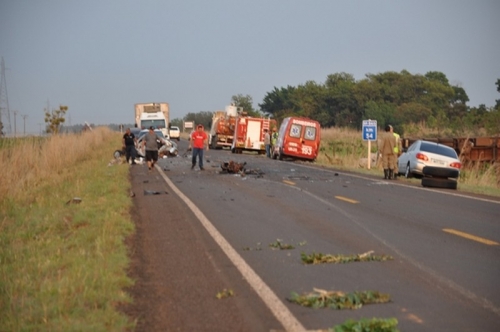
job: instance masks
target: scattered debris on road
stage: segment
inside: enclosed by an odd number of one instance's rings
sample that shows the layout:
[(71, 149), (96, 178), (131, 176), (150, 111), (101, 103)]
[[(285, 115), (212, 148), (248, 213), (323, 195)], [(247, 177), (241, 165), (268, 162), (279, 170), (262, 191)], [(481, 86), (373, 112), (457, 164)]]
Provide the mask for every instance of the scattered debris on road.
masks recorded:
[(246, 247), (243, 248), (244, 251), (252, 251), (250, 250), (260, 251), (263, 249), (260, 247), (261, 243), (257, 243), (257, 247), (256, 248)]
[(164, 191), (164, 192), (149, 190), (144, 190), (144, 195), (159, 195), (163, 193), (168, 194), (168, 192)]
[(223, 289), (223, 290), (217, 293), (216, 296), (217, 299), (221, 299), (234, 296), (234, 291), (230, 289)]
[(232, 161), (221, 163), (221, 168), (224, 173), (234, 173), (245, 174), (245, 168), (246, 162), (240, 163), (235, 162), (231, 160)]
[(358, 309), (366, 304), (387, 303), (391, 301), (389, 294), (384, 294), (377, 291), (357, 291), (350, 293), (346, 293), (339, 291), (329, 291), (313, 288), (313, 292), (305, 293), (302, 295), (292, 292), (291, 297), (287, 300), (305, 307), (319, 308), (344, 309)]
[(285, 244), (281, 242), (283, 240), (277, 239), (276, 242), (272, 243), (271, 243), (268, 245), (274, 249), (284, 250), (295, 249), (295, 247), (294, 246), (289, 244)]
[(227, 162), (223, 162), (220, 164), (221, 170), (222, 168), (221, 174), (238, 174), (244, 177), (247, 175), (256, 175), (258, 179), (259, 178), (262, 178), (265, 173), (263, 172), (259, 169), (245, 169), (247, 162), (239, 163), (231, 160)]
[(303, 253), (302, 252), (301, 257), (302, 261), (306, 264), (338, 263), (362, 262), (375, 261), (382, 261), (393, 260), (393, 257), (388, 255), (373, 255), (374, 251), (370, 251), (362, 254), (348, 255), (335, 255), (318, 253), (314, 253), (310, 255)]

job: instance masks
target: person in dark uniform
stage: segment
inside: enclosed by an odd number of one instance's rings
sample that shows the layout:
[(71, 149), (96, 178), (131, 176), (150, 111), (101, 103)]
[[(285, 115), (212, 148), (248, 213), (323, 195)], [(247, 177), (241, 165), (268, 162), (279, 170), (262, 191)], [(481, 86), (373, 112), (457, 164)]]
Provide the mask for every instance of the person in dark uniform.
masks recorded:
[(136, 165), (135, 159), (136, 155), (135, 152), (135, 147), (137, 140), (134, 134), (130, 132), (130, 128), (127, 128), (122, 141), (123, 147), (125, 150), (126, 160), (128, 164), (130, 159), (132, 160), (132, 165)]

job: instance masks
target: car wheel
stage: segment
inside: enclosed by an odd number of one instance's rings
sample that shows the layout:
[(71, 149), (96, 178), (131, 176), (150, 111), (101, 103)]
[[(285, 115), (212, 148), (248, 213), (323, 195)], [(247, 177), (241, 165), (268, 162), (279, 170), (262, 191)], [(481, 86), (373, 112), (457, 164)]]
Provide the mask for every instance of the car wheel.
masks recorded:
[(423, 173), (425, 176), (429, 176), (443, 178), (458, 178), (459, 176), (459, 170), (457, 169), (453, 169), (438, 167), (429, 166), (425, 166), (423, 169)]
[(408, 163), (405, 170), (405, 178), (411, 178), (412, 176), (412, 174), (410, 170), (410, 164)]
[(423, 187), (446, 188), (444, 189), (457, 189), (457, 181), (449, 179), (441, 178), (423, 177), (421, 183)]

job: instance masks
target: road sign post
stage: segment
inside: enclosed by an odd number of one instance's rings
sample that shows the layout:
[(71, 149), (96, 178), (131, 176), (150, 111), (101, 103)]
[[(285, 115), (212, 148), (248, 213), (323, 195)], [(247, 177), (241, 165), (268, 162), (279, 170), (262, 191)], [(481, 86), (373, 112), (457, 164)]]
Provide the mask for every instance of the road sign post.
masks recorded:
[(377, 139), (377, 121), (375, 120), (363, 120), (362, 123), (362, 136), (363, 140), (368, 141), (368, 150), (367, 169), (370, 169), (371, 165), (371, 141), (376, 141)]

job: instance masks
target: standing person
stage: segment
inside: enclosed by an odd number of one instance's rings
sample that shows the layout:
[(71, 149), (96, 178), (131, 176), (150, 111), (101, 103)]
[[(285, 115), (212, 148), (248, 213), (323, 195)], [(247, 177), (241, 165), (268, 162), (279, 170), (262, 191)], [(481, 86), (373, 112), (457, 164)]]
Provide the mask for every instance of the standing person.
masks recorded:
[(145, 149), (145, 155), (149, 172), (153, 168), (158, 160), (158, 141), (165, 143), (165, 141), (156, 134), (154, 130), (153, 126), (151, 126), (148, 131), (145, 135), (143, 139), (143, 145)]
[(395, 133), (392, 125), (388, 125), (390, 126), (390, 132), (392, 133), (396, 140), (396, 146), (394, 147), (394, 151), (396, 159), (394, 171), (394, 178), (395, 180), (398, 174), (398, 167), (397, 158), (401, 155), (402, 151), (402, 143), (399, 134)]
[(395, 166), (395, 156), (394, 149), (396, 145), (396, 139), (391, 132), (391, 126), (387, 125), (385, 128), (385, 132), (382, 136), (381, 142), (380, 151), (382, 155), (382, 160), (384, 172), (384, 179), (392, 179)]
[(266, 156), (269, 158), (271, 158), (270, 152), (271, 144), (271, 139), (270, 135), (268, 131), (268, 129), (264, 129), (264, 143), (266, 152)]
[(277, 127), (273, 127), (271, 137), (271, 151), (273, 151), (275, 146), (276, 146), (278, 137)]
[(209, 147), (207, 143), (208, 141), (208, 137), (204, 130), (203, 125), (198, 125), (197, 130), (192, 132), (190, 137), (189, 146), (190, 150), (192, 147), (192, 164), (191, 169), (195, 168), (197, 156), (199, 159), (199, 166), (201, 171), (205, 170), (204, 169), (203, 164), (203, 152), (206, 145), (207, 151)]
[(129, 163), (130, 158), (132, 161), (132, 165), (136, 165), (135, 159), (136, 155), (135, 146), (137, 142), (135, 135), (131, 132), (130, 128), (127, 128), (125, 134), (123, 135), (122, 142), (123, 148), (125, 149), (126, 159), (127, 163)]

